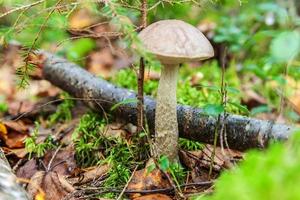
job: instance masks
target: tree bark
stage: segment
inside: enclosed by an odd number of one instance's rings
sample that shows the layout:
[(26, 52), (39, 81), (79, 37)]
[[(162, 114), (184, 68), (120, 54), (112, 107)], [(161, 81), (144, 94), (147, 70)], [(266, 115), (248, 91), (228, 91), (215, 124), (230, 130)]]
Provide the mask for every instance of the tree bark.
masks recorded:
[(29, 200), (29, 199), (24, 189), (17, 183), (17, 179), (15, 175), (13, 173), (8, 162), (7, 161), (5, 156), (0, 146), (0, 199), (3, 200)]
[[(82, 68), (73, 63), (71, 63), (66, 60), (45, 52), (41, 52), (45, 57), (45, 61), (42, 68), (44, 78), (53, 84), (71, 94), (72, 96), (86, 99), (84, 102), (92, 109), (99, 112), (105, 111), (110, 112), (112, 106), (129, 99), (135, 99), (137, 94), (132, 91), (118, 87), (102, 79), (91, 74)], [(244, 150), (251, 148), (265, 148), (271, 140), (286, 140), (293, 132), (296, 128), (290, 125), (281, 124), (277, 124), (271, 121), (260, 120), (236, 115), (229, 114), (221, 117), (221, 123), (224, 123), (228, 146), (233, 149)], [(183, 105), (177, 105), (177, 116), (179, 132), (179, 136), (201, 142), (213, 144), (214, 138), (214, 133), (217, 123), (217, 119), (213, 117), (205, 115), (201, 109)], [(136, 125), (137, 119), (137, 111), (136, 109), (137, 103), (132, 102), (130, 103), (123, 103), (111, 112), (112, 115), (125, 120)], [(144, 98), (146, 119), (151, 133), (154, 133), (154, 129), (155, 109), (156, 103), (153, 98), (146, 96)]]

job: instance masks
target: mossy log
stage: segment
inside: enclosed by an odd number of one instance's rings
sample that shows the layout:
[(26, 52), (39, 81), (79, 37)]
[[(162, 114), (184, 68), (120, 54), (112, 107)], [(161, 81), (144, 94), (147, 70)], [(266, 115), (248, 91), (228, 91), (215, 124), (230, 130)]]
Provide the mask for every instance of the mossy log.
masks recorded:
[[(54, 85), (64, 90), (73, 96), (79, 98), (84, 98), (87, 105), (94, 110), (100, 112), (110, 112), (114, 116), (125, 120), (134, 124), (137, 122), (137, 103), (132, 101), (128, 101), (128, 99), (136, 99), (136, 93), (127, 89), (118, 87), (102, 79), (91, 74), (81, 67), (64, 59), (45, 52), (38, 52), (43, 54), (45, 58), (42, 68), (44, 78), (49, 81)], [(229, 114), (220, 118), (221, 124), (224, 125), (226, 132), (226, 139), (230, 148), (240, 150), (245, 150), (251, 148), (265, 148), (271, 140), (286, 140), (296, 128), (290, 125), (278, 124), (271, 121), (260, 120), (236, 115)], [(177, 110), (179, 134), (181, 137), (205, 143), (213, 144), (215, 130), (217, 125), (217, 119), (213, 117), (205, 115), (201, 109), (185, 105), (177, 105)], [(153, 98), (146, 96), (144, 99), (146, 120), (151, 133), (154, 133), (154, 128), (155, 110), (156, 102)], [(111, 112), (111, 107), (117, 104), (121, 104), (118, 107)]]
[(25, 191), (22, 186), (20, 186), (17, 182), (17, 178), (12, 171), (11, 167), (7, 161), (5, 156), (0, 146), (0, 199), (3, 200), (29, 200), (29, 199)]

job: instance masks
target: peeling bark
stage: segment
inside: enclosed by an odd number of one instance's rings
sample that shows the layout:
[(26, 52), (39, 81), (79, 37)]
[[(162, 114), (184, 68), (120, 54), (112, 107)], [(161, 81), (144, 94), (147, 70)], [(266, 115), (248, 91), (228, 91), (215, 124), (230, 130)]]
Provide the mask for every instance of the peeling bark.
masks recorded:
[(0, 146), (0, 199), (3, 200), (29, 200), (29, 199), (24, 189), (17, 183), (17, 179), (15, 175), (14, 175), (10, 166), (6, 159), (6, 158)]
[[(40, 52), (45, 55), (45, 61), (43, 65), (43, 74), (44, 78), (53, 84), (69, 93), (74, 97), (90, 99), (84, 102), (91, 108), (99, 112), (105, 111), (110, 112), (111, 107), (116, 104), (122, 102), (127, 99), (135, 99), (137, 94), (132, 91), (118, 87), (106, 81), (91, 74), (82, 68), (66, 60), (45, 52)], [(286, 140), (289, 136), (296, 128), (290, 125), (281, 124), (277, 124), (271, 121), (266, 121), (231, 114), (221, 117), (221, 122), (226, 126), (226, 136), (229, 147), (233, 149), (244, 150), (251, 148), (265, 148), (271, 140)], [(177, 116), (179, 132), (180, 137), (186, 138), (205, 143), (213, 144), (214, 135), (217, 119), (210, 116), (205, 115), (201, 109), (183, 105), (177, 105)], [(111, 113), (113, 115), (123, 119), (134, 124), (137, 122), (137, 116), (136, 103), (129, 103), (121, 105)], [(155, 107), (157, 102), (152, 98), (145, 95), (144, 99), (146, 119), (151, 133), (154, 133)]]

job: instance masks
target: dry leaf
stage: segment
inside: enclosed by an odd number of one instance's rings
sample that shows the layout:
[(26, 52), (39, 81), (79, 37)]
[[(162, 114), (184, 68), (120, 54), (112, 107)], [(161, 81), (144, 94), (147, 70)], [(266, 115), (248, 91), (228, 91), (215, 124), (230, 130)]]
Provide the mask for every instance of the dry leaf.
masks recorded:
[(146, 195), (135, 198), (133, 199), (136, 200), (171, 200), (173, 199), (168, 196), (163, 194), (149, 194), (151, 195)]
[(105, 137), (120, 138), (125, 138), (127, 134), (127, 132), (123, 129), (125, 128), (124, 124), (120, 123), (112, 123), (107, 125), (103, 134)]
[[(51, 172), (37, 171), (30, 180), (27, 190), (30, 196), (35, 198), (36, 200), (37, 195), (40, 195), (40, 191), (43, 191), (45, 195), (45, 200), (60, 200), (62, 199), (70, 193), (75, 191), (75, 189), (62, 177), (64, 176), (59, 175), (55, 172)], [(70, 199), (74, 200), (75, 199), (71, 197)]]
[[(12, 121), (5, 121), (1, 123), (0, 138), (3, 140), (7, 147), (12, 148), (10, 149), (17, 148), (23, 148), (24, 146), (24, 141), (28, 136), (28, 127), (21, 121), (16, 121), (18, 122)], [(5, 129), (4, 127), (5, 125)]]
[(1, 137), (4, 137), (2, 138), (6, 137), (7, 133), (7, 131), (6, 126), (2, 123), (0, 121), (0, 133)]
[[(135, 172), (127, 188), (129, 190), (151, 190), (156, 189), (167, 188), (171, 187), (167, 177), (158, 169), (155, 169), (150, 172), (149, 171), (149, 167), (145, 166), (147, 167), (143, 169)], [(131, 195), (132, 198), (135, 198), (141, 196), (141, 194), (137, 193)]]
[(24, 158), (27, 154), (27, 152), (25, 148), (11, 149), (6, 147), (2, 147), (2, 148), (6, 155), (11, 154), (15, 155), (19, 158)]
[[(73, 146), (71, 145), (69, 145), (69, 146), (60, 150), (55, 156), (52, 161), (52, 165), (50, 166), (51, 170), (51, 171), (56, 172), (60, 175), (71, 175), (73, 170), (77, 167), (75, 159), (75, 151)], [(47, 152), (44, 157), (43, 161), (46, 166), (48, 166), (49, 163), (52, 158), (53, 157), (56, 150), (50, 150), (52, 151), (47, 151)]]
[(290, 102), (291, 102), (293, 107), (296, 112), (300, 115), (300, 91), (297, 91), (293, 96), (289, 98)]
[(16, 176), (19, 178), (29, 179), (38, 171), (38, 167), (37, 163), (35, 159), (30, 159), (30, 160), (26, 162), (23, 166), (19, 167), (16, 171)]
[(95, 23), (95, 18), (88, 9), (84, 8), (80, 8), (82, 9), (75, 10), (70, 16), (69, 19), (69, 23), (68, 25), (70, 29), (82, 29), (91, 25)]
[(80, 177), (70, 178), (68, 180), (69, 182), (74, 185), (74, 184), (79, 185), (83, 184), (96, 180), (101, 177), (103, 176), (109, 171), (110, 167), (107, 163), (106, 165), (98, 166), (91, 169), (90, 169), (79, 176)]
[[(210, 145), (206, 145), (206, 146), (203, 150), (193, 151), (182, 151), (184, 150), (179, 151), (179, 153), (180, 159), (185, 166), (192, 170), (191, 173), (193, 182), (197, 182), (206, 181), (208, 180), (208, 169), (210, 168), (211, 164), (211, 158), (214, 146)], [(214, 173), (212, 177), (213, 177), (217, 176), (219, 172), (223, 169), (225, 169), (232, 168), (237, 160), (241, 160), (243, 157), (243, 153), (238, 151), (227, 149), (223, 149), (223, 151), (220, 147), (216, 147), (215, 152), (215, 154), (213, 162), (213, 166)]]
[(43, 191), (39, 191), (37, 195), (35, 196), (35, 200), (45, 200), (45, 193)]
[(111, 76), (112, 72), (112, 67), (114, 64), (114, 59), (109, 48), (105, 48), (100, 51), (94, 52), (90, 54), (88, 65), (88, 71), (89, 71), (94, 74), (99, 75), (100, 75), (105, 78), (107, 78)]
[(267, 100), (263, 97), (250, 88), (245, 86), (243, 88), (243, 94), (244, 92), (243, 98), (242, 100), (243, 104), (247, 105), (248, 109), (250, 109), (267, 103)]
[(160, 73), (152, 70), (148, 70), (148, 72), (146, 69), (144, 77), (145, 82), (147, 80), (159, 80), (160, 76)]

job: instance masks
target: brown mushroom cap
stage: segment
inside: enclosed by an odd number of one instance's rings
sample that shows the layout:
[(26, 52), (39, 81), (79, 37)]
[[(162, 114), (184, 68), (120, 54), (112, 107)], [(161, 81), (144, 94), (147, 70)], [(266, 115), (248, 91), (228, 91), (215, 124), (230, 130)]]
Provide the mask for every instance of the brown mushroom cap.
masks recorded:
[(156, 55), (159, 60), (164, 64), (179, 64), (184, 62), (191, 61), (204, 60), (214, 56), (214, 52), (212, 46), (206, 37), (202, 34), (200, 30), (189, 24), (185, 22), (178, 20), (163, 20), (154, 23), (150, 25), (139, 33), (139, 37), (148, 51)]

